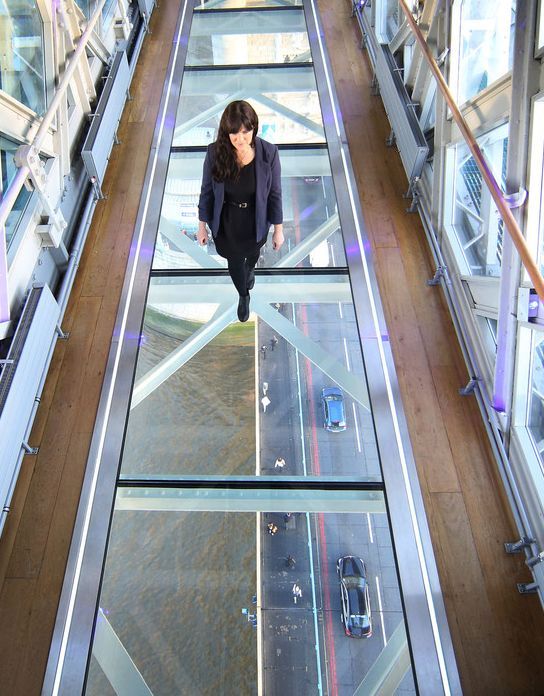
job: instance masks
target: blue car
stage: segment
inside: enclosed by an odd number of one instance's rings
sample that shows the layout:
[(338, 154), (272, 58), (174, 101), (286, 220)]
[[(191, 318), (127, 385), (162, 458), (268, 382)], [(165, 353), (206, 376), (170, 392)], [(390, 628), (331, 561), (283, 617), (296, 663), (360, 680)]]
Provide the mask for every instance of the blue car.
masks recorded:
[(325, 429), (332, 432), (337, 432), (346, 430), (346, 425), (344, 399), (342, 390), (337, 387), (331, 387), (322, 389), (321, 399), (323, 408), (324, 424)]

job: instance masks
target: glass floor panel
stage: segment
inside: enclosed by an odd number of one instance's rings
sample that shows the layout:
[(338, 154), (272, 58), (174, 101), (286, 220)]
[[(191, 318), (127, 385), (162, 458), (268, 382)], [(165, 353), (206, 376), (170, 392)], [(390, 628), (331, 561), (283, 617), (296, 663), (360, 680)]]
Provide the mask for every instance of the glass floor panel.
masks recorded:
[[(261, 252), (258, 268), (308, 268), (345, 267), (346, 262), (328, 153), (326, 148), (296, 149), (281, 149), (280, 156), (282, 171), (282, 184), (285, 244), (278, 253), (271, 248), (271, 236)], [(153, 269), (226, 269), (226, 260), (217, 254), (212, 239), (207, 247), (200, 247), (195, 240), (198, 227), (198, 203), (205, 152), (190, 151), (171, 154), (153, 263)]]
[(201, 9), (242, 9), (279, 7), (283, 7), (292, 5), (301, 6), (303, 0), (201, 0), (195, 8), (195, 12)]
[(194, 12), (186, 61), (186, 66), (238, 65), (311, 62), (311, 56), (303, 11), (298, 10), (223, 12)]
[(248, 69), (187, 70), (184, 75), (173, 141), (173, 146), (206, 146), (215, 140), (221, 115), (226, 105), (235, 99), (243, 99), (250, 102), (259, 115), (259, 136), (277, 144), (296, 144), (325, 143), (325, 138), (313, 67), (288, 66)]
[[(336, 275), (330, 278), (258, 277), (252, 296), (252, 313), (247, 323), (232, 322), (238, 299), (229, 279), (219, 276), (195, 283), (193, 278), (151, 278), (121, 470), (122, 477), (287, 475), (292, 476), (331, 476), (380, 481), (381, 475), (376, 444), (347, 275)], [(306, 301), (287, 302), (298, 295)]]
[(398, 694), (415, 694), (393, 548), (382, 495), (357, 492), (319, 511), (319, 501), (305, 502), (286, 492), (282, 497), (255, 499), (251, 491), (222, 492), (219, 500), (214, 490), (186, 493), (176, 500), (169, 489), (119, 489), (102, 589), (91, 664), (85, 693), (89, 696), (109, 695), (122, 660), (119, 649), (125, 650), (141, 678), (155, 696), (175, 694), (251, 694), (264, 693), (309, 694), (353, 694), (378, 658), (395, 650), (407, 659), (398, 678)]

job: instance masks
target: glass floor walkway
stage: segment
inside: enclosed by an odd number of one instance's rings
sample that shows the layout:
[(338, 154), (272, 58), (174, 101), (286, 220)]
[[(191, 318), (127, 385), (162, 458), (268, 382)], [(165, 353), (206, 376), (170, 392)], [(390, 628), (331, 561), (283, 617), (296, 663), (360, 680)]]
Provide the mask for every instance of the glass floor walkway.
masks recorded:
[[(459, 693), (458, 678), (408, 437), (344, 134), (332, 86), (316, 9), (312, 2), (213, 0), (183, 7), (173, 48), (89, 462), (92, 473), (86, 482), (54, 639), (55, 664), (49, 666), (45, 684), (55, 693), (118, 694), (372, 694)], [(247, 99), (259, 114), (261, 137), (280, 146), (286, 244), (276, 253), (269, 242), (262, 250), (247, 324), (236, 321), (237, 294), (212, 243), (205, 249), (196, 244), (198, 198), (206, 146), (215, 139), (221, 112), (234, 99)], [(334, 433), (324, 428), (323, 390), (332, 386), (341, 394), (346, 430)], [(362, 560), (341, 562), (347, 577), (340, 583), (338, 560), (348, 556)]]

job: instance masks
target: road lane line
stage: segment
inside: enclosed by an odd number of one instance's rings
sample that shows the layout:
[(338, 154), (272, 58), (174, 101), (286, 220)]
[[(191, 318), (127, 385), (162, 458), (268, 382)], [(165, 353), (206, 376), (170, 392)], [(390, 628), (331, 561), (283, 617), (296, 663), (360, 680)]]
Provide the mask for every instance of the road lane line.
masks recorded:
[(351, 369), (348, 351), (347, 342), (345, 336), (343, 339), (344, 349), (346, 360), (346, 364), (348, 371), (351, 371)]
[(258, 329), (258, 320), (256, 316), (255, 323), (255, 345), (254, 349), (255, 379), (255, 408), (256, 430), (256, 438), (255, 447), (256, 457), (255, 470), (256, 476), (260, 476), (260, 393), (259, 376)]
[(263, 666), (264, 652), (264, 648), (263, 643), (264, 639), (262, 627), (263, 621), (262, 607), (261, 570), (261, 543), (262, 513), (258, 512), (256, 514), (256, 573), (256, 585), (257, 603), (256, 607), (257, 625), (257, 668), (258, 672), (257, 676), (258, 696), (261, 696), (265, 691), (263, 682), (264, 674)]
[[(323, 581), (322, 585), (323, 589), (322, 593), (324, 606), (324, 622), (327, 638), (323, 647), (329, 646), (330, 685), (329, 692), (330, 696), (338, 696), (334, 638), (332, 624), (332, 612), (330, 606), (330, 587), (328, 575), (327, 556), (327, 548), (323, 513), (317, 513), (317, 518), (319, 525), (319, 543), (322, 550), (321, 557), (325, 560), (321, 568)], [(307, 358), (304, 362), (308, 392), (308, 412), (312, 446), (311, 455), (312, 473), (318, 476), (320, 475), (320, 466), (319, 449), (317, 435), (317, 422), (315, 410), (312, 368), (311, 362)], [(316, 648), (319, 656), (319, 641), (317, 609), (315, 598), (315, 578), (313, 574), (313, 554), (311, 549), (310, 528), (308, 524), (309, 543), (312, 573), (312, 591), (314, 595), (314, 623), (316, 635)], [(306, 307), (303, 305), (301, 309), (303, 328), (304, 333), (308, 336)], [(319, 670), (321, 682), (321, 672), (320, 657), (319, 658)]]
[(310, 528), (310, 513), (306, 511), (307, 532), (308, 530), (307, 538), (310, 572), (312, 596), (312, 605), (314, 620), (314, 631), (317, 665), (318, 694), (323, 694), (323, 689), (321, 667), (321, 659), (320, 648), (319, 631), (317, 611), (316, 584), (314, 570), (313, 550), (312, 547)]
[(367, 512), (366, 514), (368, 523), (369, 533), (370, 542), (373, 543), (374, 543), (374, 539), (373, 535), (372, 526), (371, 522), (370, 513)]
[[(256, 584), (257, 604), (256, 608), (257, 620), (257, 677), (258, 695), (261, 696), (264, 692), (264, 686), (263, 681), (264, 675), (263, 664), (264, 654), (261, 605), (262, 601), (261, 578), (261, 543), (262, 513), (256, 512)], [(255, 339), (254, 355), (255, 373), (255, 396), (256, 441), (255, 446), (256, 457), (255, 470), (256, 476), (260, 476), (260, 388), (259, 383), (258, 320), (256, 316), (254, 329)]]
[(356, 437), (358, 450), (360, 452), (362, 451), (360, 437), (358, 424), (356, 412), (355, 404), (356, 403), (352, 402), (353, 415), (354, 419), (356, 433)]
[(385, 629), (383, 610), (379, 579), (377, 575), (375, 578), (376, 582), (376, 585), (378, 600), (379, 609), (381, 621), (382, 632), (384, 647), (387, 645), (387, 641)]

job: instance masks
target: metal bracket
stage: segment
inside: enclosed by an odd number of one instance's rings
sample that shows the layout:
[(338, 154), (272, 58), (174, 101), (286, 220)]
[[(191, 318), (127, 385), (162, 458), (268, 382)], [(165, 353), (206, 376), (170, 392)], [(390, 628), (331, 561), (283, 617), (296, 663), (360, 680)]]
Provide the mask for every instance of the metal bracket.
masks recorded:
[(389, 136), (386, 139), (386, 146), (388, 147), (392, 147), (395, 143), (395, 135), (393, 130), (391, 129)]
[(514, 554), (521, 553), (524, 548), (528, 548), (532, 544), (536, 543), (535, 539), (528, 537), (521, 537), (518, 541), (514, 542), (506, 542), (504, 545), (506, 553), (510, 554)]
[(426, 281), (426, 286), (435, 286), (440, 285), (441, 278), (446, 278), (446, 267), (439, 265), (436, 269), (433, 278)]
[(436, 58), (436, 62), (439, 67), (441, 67), (445, 62), (450, 50), (449, 47), (444, 49), (440, 55)]
[(520, 594), (534, 594), (538, 591), (539, 585), (535, 582), (531, 583), (517, 583), (517, 589)]
[(25, 450), (26, 454), (37, 455), (39, 451), (39, 447), (32, 447), (25, 442), (22, 442), (21, 447)]
[(20, 146), (17, 150), (14, 156), (14, 162), (17, 167), (28, 166), (29, 172), (24, 185), (27, 190), (34, 191), (38, 193), (41, 203), (48, 219), (48, 224), (55, 228), (56, 232), (50, 235), (52, 239), (56, 239), (52, 246), (58, 247), (67, 224), (60, 208), (56, 208), (47, 191), (47, 175), (45, 171), (45, 162), (40, 158), (38, 150), (33, 146), (24, 144)]
[(379, 83), (377, 78), (375, 74), (374, 73), (371, 83), (371, 94), (376, 96), (380, 94)]
[(63, 332), (62, 328), (58, 324), (55, 329), (59, 340), (67, 340), (70, 336), (70, 332)]
[(541, 551), (538, 555), (531, 557), (526, 560), (526, 565), (530, 568), (532, 568), (540, 563), (544, 561), (544, 551)]
[(469, 381), (466, 386), (458, 390), (461, 396), (468, 396), (472, 394), (478, 384), (479, 380), (477, 377), (471, 377)]
[(504, 199), (507, 204), (511, 209), (515, 209), (523, 206), (527, 198), (527, 190), (521, 187), (517, 192), (509, 194), (504, 194)]

